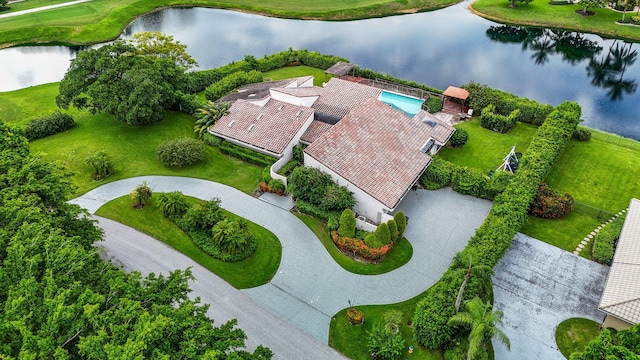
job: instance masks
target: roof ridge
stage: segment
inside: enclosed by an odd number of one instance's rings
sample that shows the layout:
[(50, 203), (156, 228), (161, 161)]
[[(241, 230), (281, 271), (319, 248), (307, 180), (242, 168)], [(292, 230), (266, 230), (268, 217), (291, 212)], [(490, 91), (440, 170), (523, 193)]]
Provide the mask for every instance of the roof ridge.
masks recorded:
[(640, 295), (639, 297), (628, 300), (623, 301), (615, 303), (608, 305), (602, 307), (603, 309), (615, 306), (617, 306), (628, 303), (640, 300)]

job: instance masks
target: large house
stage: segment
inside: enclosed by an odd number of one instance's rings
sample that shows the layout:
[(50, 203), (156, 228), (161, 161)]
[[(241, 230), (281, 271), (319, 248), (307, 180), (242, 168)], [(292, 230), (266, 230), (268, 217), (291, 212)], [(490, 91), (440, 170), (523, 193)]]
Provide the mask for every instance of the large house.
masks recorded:
[(600, 302), (599, 309), (607, 314), (603, 326), (621, 330), (640, 323), (640, 280), (640, 200), (632, 199), (630, 203), (614, 256), (605, 287)]
[(292, 158), (292, 148), (300, 143), (308, 145), (304, 152), (304, 162), (306, 166), (315, 167), (328, 174), (340, 185), (346, 186), (352, 192), (357, 203), (353, 210), (358, 214), (378, 224), (389, 219), (405, 195), (416, 183), (431, 161), (431, 157), (446, 143), (455, 130), (452, 126), (442, 121), (422, 109), (413, 116), (396, 107), (380, 100), (383, 90), (363, 84), (332, 78), (322, 87), (313, 86), (310, 77), (268, 83), (253, 84), (232, 95), (233, 103), (228, 113), (209, 129), (211, 133), (232, 142), (278, 158), (271, 170), (272, 177), (286, 179), (275, 173), (279, 168)]

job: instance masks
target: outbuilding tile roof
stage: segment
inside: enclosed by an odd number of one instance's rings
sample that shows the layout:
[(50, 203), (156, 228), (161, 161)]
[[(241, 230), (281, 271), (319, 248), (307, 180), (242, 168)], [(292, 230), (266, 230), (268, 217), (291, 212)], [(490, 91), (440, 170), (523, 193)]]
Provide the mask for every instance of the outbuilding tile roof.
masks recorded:
[(216, 135), (233, 139), (268, 151), (278, 155), (283, 153), (286, 148), (301, 129), (312, 114), (314, 109), (303, 106), (294, 105), (276, 100), (271, 99), (263, 106), (257, 105), (249, 101), (241, 100), (235, 101), (229, 110), (229, 114), (218, 120), (214, 126), (210, 128), (210, 132)]
[(302, 136), (300, 140), (304, 142), (311, 143), (318, 139), (318, 138), (332, 127), (332, 125), (321, 121), (314, 120), (310, 125)]
[(369, 98), (353, 108), (350, 113), (305, 149), (306, 153), (337, 174), (376, 199), (390, 209), (395, 208), (406, 192), (414, 183), (431, 161), (431, 157), (420, 150), (444, 124), (438, 123), (434, 128), (416, 119), (411, 119), (399, 111), (373, 97)]
[(617, 246), (606, 284), (601, 299), (599, 309), (632, 324), (640, 323), (640, 200), (632, 198)]
[(369, 86), (336, 78), (331, 78), (324, 86), (320, 97), (312, 106), (316, 111), (339, 119), (348, 114), (350, 110), (364, 101), (370, 98), (377, 98), (383, 90)]

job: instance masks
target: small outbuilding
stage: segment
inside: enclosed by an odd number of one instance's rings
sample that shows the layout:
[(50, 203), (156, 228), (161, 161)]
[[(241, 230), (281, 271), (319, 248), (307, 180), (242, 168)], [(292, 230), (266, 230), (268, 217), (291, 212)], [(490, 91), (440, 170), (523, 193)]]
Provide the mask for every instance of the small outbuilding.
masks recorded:
[(621, 330), (640, 323), (640, 200), (632, 199), (630, 203), (620, 237), (618, 241), (608, 278), (600, 302), (599, 309), (607, 314), (603, 326)]
[(470, 95), (468, 91), (462, 88), (450, 86), (443, 92), (443, 110), (450, 112), (466, 114), (471, 115), (467, 101), (469, 96)]

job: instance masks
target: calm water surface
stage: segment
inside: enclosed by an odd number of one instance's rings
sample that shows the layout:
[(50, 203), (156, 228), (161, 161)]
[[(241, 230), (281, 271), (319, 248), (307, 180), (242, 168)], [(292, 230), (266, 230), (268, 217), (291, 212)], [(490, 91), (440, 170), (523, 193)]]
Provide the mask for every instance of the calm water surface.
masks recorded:
[[(344, 57), (360, 66), (443, 89), (450, 85), (462, 85), (472, 80), (545, 103), (556, 105), (565, 100), (576, 101), (582, 105), (585, 125), (640, 140), (640, 98), (636, 92), (640, 74), (640, 65), (636, 63), (639, 46), (620, 41), (608, 40), (592, 35), (507, 27), (483, 19), (470, 13), (466, 2), (434, 12), (348, 22), (332, 22), (285, 20), (214, 9), (170, 9), (150, 14), (135, 21), (125, 31), (122, 37), (129, 38), (134, 33), (144, 31), (159, 31), (170, 34), (188, 46), (188, 52), (200, 63), (200, 70), (217, 67), (250, 54), (259, 57), (289, 48), (314, 50)], [(0, 50), (0, 92), (48, 82), (59, 81), (77, 50), (61, 47), (26, 47)]]

